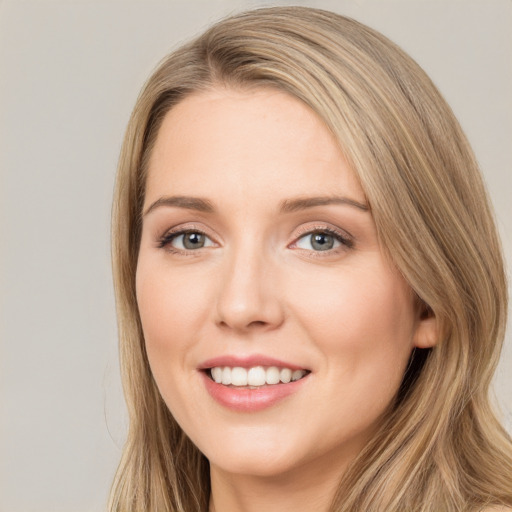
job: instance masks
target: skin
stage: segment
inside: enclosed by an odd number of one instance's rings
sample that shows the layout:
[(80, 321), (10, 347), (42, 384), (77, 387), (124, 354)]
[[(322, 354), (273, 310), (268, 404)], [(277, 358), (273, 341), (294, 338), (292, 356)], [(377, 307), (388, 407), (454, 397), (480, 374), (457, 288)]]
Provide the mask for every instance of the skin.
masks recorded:
[[(219, 88), (189, 96), (165, 115), (150, 161), (144, 208), (143, 228), (136, 279), (137, 296), (151, 369), (162, 396), (181, 427), (210, 461), (212, 485), (211, 511), (294, 511), (327, 510), (342, 473), (374, 433), (397, 391), (413, 347), (432, 347), (436, 338), (435, 320), (417, 312), (410, 288), (382, 253), (371, 211), (349, 204), (327, 204), (281, 212), (282, 201), (321, 196), (339, 196), (366, 205), (365, 194), (328, 129), (308, 107), (285, 93), (269, 89), (238, 91)], [(220, 405), (207, 393), (199, 367), (204, 360), (228, 354), (242, 356), (261, 353), (312, 371), (297, 391), (273, 406), (257, 412), (236, 412)], [(206, 233), (205, 247), (184, 251), (179, 235), (164, 245), (161, 240), (169, 231), (183, 229)], [(331, 250), (321, 251), (311, 245), (309, 232), (333, 229), (350, 243), (336, 242)], [(161, 204), (162, 197), (181, 196), (206, 199), (214, 210), (209, 212), (186, 207)]]

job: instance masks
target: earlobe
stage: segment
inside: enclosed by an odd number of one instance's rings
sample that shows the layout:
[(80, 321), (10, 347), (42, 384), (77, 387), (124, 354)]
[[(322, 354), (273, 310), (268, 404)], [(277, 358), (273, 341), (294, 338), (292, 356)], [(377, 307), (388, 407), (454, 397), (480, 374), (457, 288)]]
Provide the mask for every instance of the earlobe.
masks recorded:
[(425, 305), (420, 312), (413, 340), (415, 348), (432, 348), (437, 344), (439, 337), (439, 328), (437, 319), (431, 308)]

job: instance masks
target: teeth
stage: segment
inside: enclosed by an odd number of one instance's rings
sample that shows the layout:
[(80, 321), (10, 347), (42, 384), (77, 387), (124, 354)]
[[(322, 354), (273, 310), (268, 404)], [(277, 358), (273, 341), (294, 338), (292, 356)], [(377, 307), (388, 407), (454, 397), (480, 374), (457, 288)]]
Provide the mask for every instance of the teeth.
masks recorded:
[(274, 384), (278, 384), (280, 381), (280, 372), (279, 368), (275, 367), (269, 367), (266, 371), (266, 383), (270, 385)]
[(266, 375), (265, 368), (258, 366), (260, 367), (253, 367), (248, 370), (247, 375), (248, 385), (253, 386), (261, 386), (265, 384)]
[(228, 385), (232, 383), (231, 374), (231, 370), (229, 367), (225, 367), (224, 369), (223, 367), (221, 381), (223, 385)]
[(241, 387), (258, 387), (266, 385), (272, 385), (299, 380), (307, 374), (307, 370), (292, 370), (288, 368), (279, 368), (274, 366), (266, 368), (260, 366), (256, 366), (248, 369), (240, 367), (217, 367), (211, 368), (210, 373), (212, 378), (216, 383)]
[(292, 370), (291, 370), (287, 368), (283, 368), (280, 372), (280, 378), (281, 382), (285, 383), (289, 383), (291, 381), (292, 375)]
[(238, 386), (246, 386), (248, 383), (248, 373), (244, 368), (238, 367), (234, 367), (236, 368), (231, 369), (231, 381), (233, 385)]
[(211, 375), (213, 379), (216, 383), (221, 383), (222, 381), (222, 368), (220, 367), (215, 367), (211, 369)]
[(301, 370), (294, 370), (292, 374), (291, 380), (294, 381), (301, 379), (304, 375), (304, 372)]

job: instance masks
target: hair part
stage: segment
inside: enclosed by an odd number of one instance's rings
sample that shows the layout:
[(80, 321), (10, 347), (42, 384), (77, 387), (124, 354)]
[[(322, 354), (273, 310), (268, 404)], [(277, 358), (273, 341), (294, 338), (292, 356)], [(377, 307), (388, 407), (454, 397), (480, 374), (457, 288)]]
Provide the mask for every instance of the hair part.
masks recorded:
[(279, 89), (303, 101), (321, 118), (334, 135), (365, 192), (384, 251), (438, 323), (440, 336), (434, 349), (416, 349), (401, 388), (379, 432), (344, 475), (331, 509), (337, 512), (359, 511), (374, 512), (414, 510), (420, 512), (475, 510), (487, 504), (512, 505), (512, 459), (510, 439), (491, 409), (488, 394), (504, 335), (507, 304), (506, 280), (500, 244), (488, 199), (474, 155), (454, 115), (424, 71), (398, 47), (377, 32), (353, 20), (330, 12), (300, 7), (276, 7), (247, 12), (222, 21), (166, 58), (146, 83), (130, 118), (120, 158), (113, 210), (113, 263), (119, 326), (121, 368), (130, 421), (129, 433), (111, 495), (110, 511), (207, 511), (210, 490), (208, 462), (176, 423), (159, 394), (149, 368), (135, 293), (135, 277), (141, 230), (141, 219), (148, 162), (162, 121), (171, 108), (188, 96), (217, 87), (241, 89), (268, 87)]

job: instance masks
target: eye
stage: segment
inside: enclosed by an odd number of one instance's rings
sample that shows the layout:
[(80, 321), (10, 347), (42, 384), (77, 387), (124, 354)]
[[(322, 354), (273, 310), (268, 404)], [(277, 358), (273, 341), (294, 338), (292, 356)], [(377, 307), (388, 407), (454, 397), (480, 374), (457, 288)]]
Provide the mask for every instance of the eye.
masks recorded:
[(343, 245), (348, 247), (352, 247), (352, 242), (339, 234), (326, 230), (316, 230), (300, 237), (294, 245), (296, 247), (302, 249), (319, 252), (335, 249)]
[(199, 231), (187, 230), (189, 231), (184, 231), (174, 232), (164, 235), (161, 240), (159, 245), (162, 247), (170, 246), (174, 249), (185, 251), (195, 250), (215, 245), (214, 244), (211, 239), (203, 233)]

